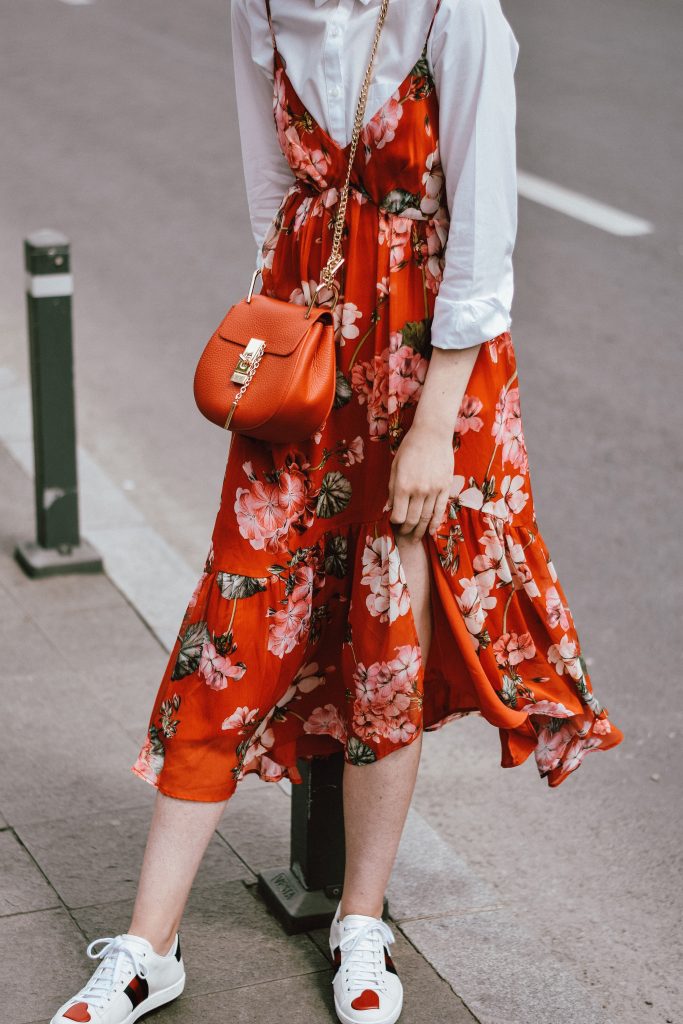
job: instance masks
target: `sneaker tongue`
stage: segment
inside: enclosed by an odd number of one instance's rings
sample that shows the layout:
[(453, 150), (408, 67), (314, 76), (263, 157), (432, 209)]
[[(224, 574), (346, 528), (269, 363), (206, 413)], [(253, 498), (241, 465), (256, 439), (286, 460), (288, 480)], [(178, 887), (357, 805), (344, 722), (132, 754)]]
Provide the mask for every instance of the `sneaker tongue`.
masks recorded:
[(125, 933), (120, 936), (120, 940), (128, 946), (136, 947), (141, 952), (154, 950), (150, 942), (143, 937), (128, 933)]
[(378, 918), (357, 914), (348, 914), (342, 919), (342, 923), (345, 929), (355, 928), (363, 926), (370, 922), (377, 923)]

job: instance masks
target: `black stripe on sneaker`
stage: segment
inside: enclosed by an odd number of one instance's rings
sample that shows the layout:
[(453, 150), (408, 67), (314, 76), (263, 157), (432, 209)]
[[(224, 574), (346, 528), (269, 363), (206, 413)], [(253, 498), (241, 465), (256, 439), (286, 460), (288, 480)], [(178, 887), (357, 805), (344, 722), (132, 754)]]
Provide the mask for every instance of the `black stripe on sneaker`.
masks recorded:
[(177, 941), (175, 955), (176, 960), (180, 962), (181, 956), (180, 943), (179, 936), (178, 934)]
[(384, 947), (385, 966), (387, 971), (394, 974), (398, 977), (398, 973), (393, 961), (386, 947)]
[(139, 975), (136, 975), (131, 981), (125, 989), (125, 993), (130, 1000), (133, 1008), (135, 1008), (143, 1001), (148, 998), (149, 992), (149, 988), (147, 980)]

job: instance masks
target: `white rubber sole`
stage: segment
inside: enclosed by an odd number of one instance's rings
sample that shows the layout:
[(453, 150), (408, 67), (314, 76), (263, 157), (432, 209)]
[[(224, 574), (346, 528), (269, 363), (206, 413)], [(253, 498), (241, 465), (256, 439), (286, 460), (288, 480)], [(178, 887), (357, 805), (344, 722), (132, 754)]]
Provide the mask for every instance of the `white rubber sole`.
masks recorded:
[[(367, 1017), (361, 1018), (349, 1017), (340, 1007), (335, 993), (334, 999), (335, 1011), (341, 1024), (359, 1024), (359, 1020), (367, 1020)], [(390, 1015), (381, 1019), (375, 1018), (371, 1024), (395, 1024), (401, 1014), (402, 1010), (403, 997), (401, 997), (401, 1001)], [(367, 1013), (367, 1011), (358, 1011), (361, 1013)]]
[(180, 995), (184, 989), (186, 977), (185, 974), (173, 985), (150, 996), (135, 1008), (122, 1024), (134, 1024), (140, 1017), (165, 1004), (172, 1001)]
[[(144, 1015), (172, 1001), (182, 993), (185, 987), (186, 977), (185, 972), (182, 977), (172, 985), (151, 995), (136, 1007), (132, 1009), (129, 1015), (120, 1024), (134, 1024)], [(51, 1024), (62, 1016), (65, 1010), (73, 1003), (73, 996), (57, 1013), (52, 1019)]]

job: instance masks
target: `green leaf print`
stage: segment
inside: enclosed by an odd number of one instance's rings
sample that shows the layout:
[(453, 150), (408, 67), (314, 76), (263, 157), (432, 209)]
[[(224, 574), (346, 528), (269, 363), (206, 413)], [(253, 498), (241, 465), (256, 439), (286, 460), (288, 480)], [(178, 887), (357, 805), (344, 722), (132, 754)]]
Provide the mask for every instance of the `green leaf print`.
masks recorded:
[(266, 578), (259, 578), (224, 572), (218, 572), (216, 580), (222, 596), (229, 600), (246, 598), (266, 590)]
[(336, 370), (336, 377), (335, 395), (333, 405), (335, 409), (345, 406), (352, 399), (352, 387), (350, 382), (341, 370)]
[(351, 737), (348, 742), (346, 748), (348, 759), (351, 764), (358, 765), (373, 763), (376, 759), (376, 754), (372, 749), (356, 737)]
[(505, 674), (503, 674), (503, 688), (496, 691), (502, 702), (508, 706), (514, 708), (517, 702), (517, 690), (514, 680)]
[(413, 193), (401, 188), (397, 188), (392, 190), (383, 197), (380, 204), (380, 209), (390, 214), (400, 215), (409, 209), (414, 209), (419, 210), (421, 197), (419, 193)]
[(407, 322), (402, 329), (402, 343), (410, 347), (423, 356), (428, 356), (431, 348), (431, 333), (432, 317), (420, 320)]
[(181, 644), (175, 665), (171, 677), (172, 681), (186, 677), (196, 671), (200, 662), (203, 644), (210, 639), (206, 621), (200, 621), (189, 626), (181, 637)]
[(339, 471), (332, 471), (325, 474), (321, 484), (316, 509), (317, 515), (323, 518), (330, 518), (342, 511), (350, 503), (352, 488), (350, 481)]
[(346, 537), (339, 535), (337, 536), (328, 537), (325, 547), (325, 572), (340, 579), (346, 577), (348, 570), (348, 545)]

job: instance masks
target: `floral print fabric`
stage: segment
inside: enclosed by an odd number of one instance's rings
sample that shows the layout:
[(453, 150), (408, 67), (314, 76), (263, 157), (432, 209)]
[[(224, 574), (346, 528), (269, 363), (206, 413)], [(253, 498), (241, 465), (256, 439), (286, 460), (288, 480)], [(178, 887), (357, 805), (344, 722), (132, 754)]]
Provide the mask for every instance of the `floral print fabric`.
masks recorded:
[[(266, 780), (300, 780), (296, 759), (343, 750), (346, 761), (367, 765), (428, 731), (468, 714), (479, 714), (500, 730), (502, 766), (517, 766), (533, 754), (539, 775), (555, 787), (579, 766), (588, 751), (613, 748), (624, 737), (595, 695), (567, 599), (536, 521), (522, 421), (518, 372), (509, 331), (482, 344), (462, 400), (453, 437), (454, 467), (448, 508), (436, 537), (425, 536), (432, 577), (433, 638), (425, 664), (417, 637), (406, 579), (386, 505), (391, 462), (419, 402), (431, 355), (430, 324), (444, 266), (444, 248), (450, 227), (439, 155), (437, 97), (423, 56), (364, 129), (354, 162), (345, 236), (342, 295), (336, 308), (337, 386), (334, 408), (318, 432), (303, 445), (273, 445), (233, 435), (209, 552), (187, 608), (151, 713), (149, 729), (133, 771), (168, 795), (201, 800), (224, 800), (248, 771)], [(308, 303), (330, 249), (335, 202), (345, 174), (347, 151), (330, 138), (301, 103), (275, 50), (274, 121), (280, 144), (294, 175), (263, 245), (263, 291), (294, 302)]]

